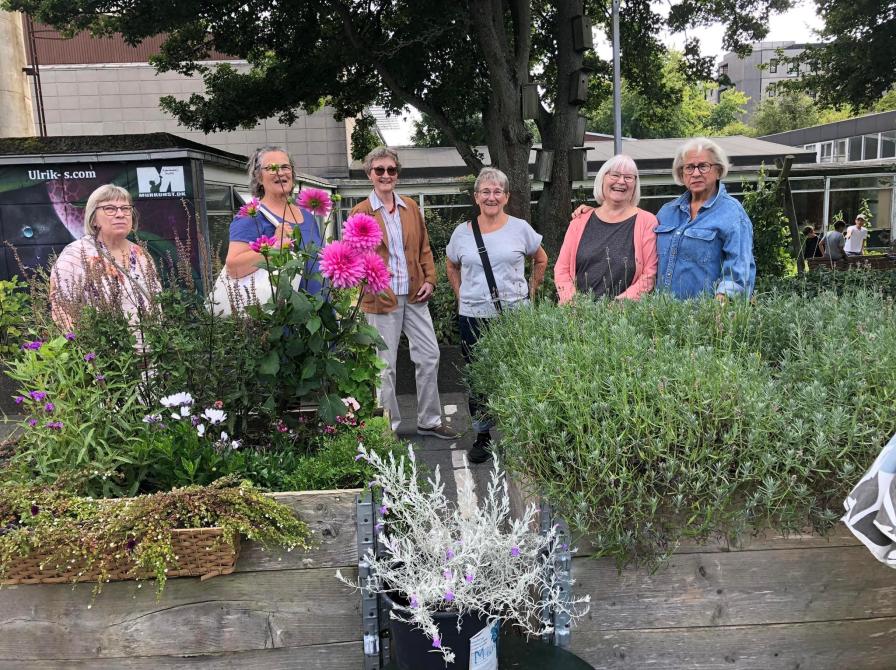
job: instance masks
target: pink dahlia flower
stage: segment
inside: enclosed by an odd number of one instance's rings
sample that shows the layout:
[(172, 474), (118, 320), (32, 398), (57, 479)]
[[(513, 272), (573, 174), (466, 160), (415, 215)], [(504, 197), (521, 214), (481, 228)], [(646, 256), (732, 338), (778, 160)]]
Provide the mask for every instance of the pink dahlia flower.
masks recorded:
[(350, 247), (342, 241), (333, 241), (321, 250), (319, 263), (321, 274), (332, 282), (333, 286), (337, 288), (349, 288), (357, 285), (365, 277), (363, 259)]
[(267, 249), (276, 248), (277, 244), (277, 237), (269, 236), (262, 235), (249, 244), (251, 250), (257, 253), (261, 253), (262, 251)]
[(382, 232), (375, 218), (366, 214), (358, 213), (346, 219), (343, 229), (343, 240), (348, 244), (359, 251), (372, 251), (378, 246), (382, 238)]
[(325, 217), (329, 214), (332, 208), (332, 201), (328, 192), (320, 189), (310, 188), (306, 188), (301, 191), (297, 199), (298, 206), (311, 211), (313, 215)]
[(260, 203), (258, 198), (252, 198), (250, 202), (243, 205), (238, 211), (238, 216), (247, 216), (254, 217), (258, 214), (259, 208)]
[(363, 256), (363, 265), (364, 277), (366, 284), (365, 291), (374, 294), (381, 293), (390, 287), (390, 273), (385, 263), (377, 253), (373, 252), (369, 252)]

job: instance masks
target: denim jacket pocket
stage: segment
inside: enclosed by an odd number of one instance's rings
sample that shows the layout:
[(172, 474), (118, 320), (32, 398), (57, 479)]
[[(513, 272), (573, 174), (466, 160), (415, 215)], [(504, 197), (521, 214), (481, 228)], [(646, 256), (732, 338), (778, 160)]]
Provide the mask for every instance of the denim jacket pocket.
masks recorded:
[(717, 239), (718, 230), (702, 228), (690, 228), (683, 231), (684, 238), (681, 245), (681, 257), (685, 259), (700, 263), (708, 263), (713, 257), (718, 256), (716, 237)]
[(677, 228), (677, 225), (673, 223), (660, 223), (655, 227), (653, 232), (657, 234), (662, 234), (674, 232)]

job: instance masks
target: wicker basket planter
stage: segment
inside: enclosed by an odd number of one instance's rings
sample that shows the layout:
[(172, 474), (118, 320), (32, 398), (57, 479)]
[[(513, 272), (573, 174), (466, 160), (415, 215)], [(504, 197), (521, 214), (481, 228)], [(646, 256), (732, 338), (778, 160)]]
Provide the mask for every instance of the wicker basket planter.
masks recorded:
[[(172, 547), (177, 558), (176, 567), (168, 570), (166, 577), (198, 577), (202, 580), (233, 573), (240, 549), (240, 538), (237, 533), (231, 542), (222, 527), (203, 528), (177, 529), (172, 532)], [(101, 576), (96, 564), (86, 567), (77, 561), (68, 565), (56, 566), (48, 563), (49, 555), (44, 552), (28, 554), (10, 568), (0, 581), (0, 585), (72, 583), (77, 582), (96, 582)], [(125, 556), (108, 562), (105, 578), (112, 581), (152, 578), (152, 572), (137, 571), (133, 561)]]

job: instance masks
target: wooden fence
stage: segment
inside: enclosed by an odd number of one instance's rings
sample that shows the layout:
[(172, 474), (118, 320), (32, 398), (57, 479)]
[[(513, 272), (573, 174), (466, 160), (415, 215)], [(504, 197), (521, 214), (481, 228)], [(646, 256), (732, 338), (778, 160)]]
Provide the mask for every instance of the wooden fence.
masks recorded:
[(571, 649), (598, 669), (619, 670), (894, 670), (896, 663), (896, 571), (881, 564), (841, 525), (827, 538), (813, 536), (757, 538), (742, 548), (730, 549), (716, 545), (682, 546), (665, 566), (652, 575), (645, 570), (627, 569), (620, 574), (612, 560), (578, 557), (573, 560), (574, 593), (591, 593), (591, 612), (571, 630)]
[(160, 599), (156, 598), (154, 582), (115, 582), (104, 585), (102, 592), (91, 605), (92, 584), (7, 586), (0, 589), (0, 670), (55, 670), (62, 667), (83, 670), (195, 668), (208, 670), (253, 669), (357, 670), (363, 666), (360, 596), (334, 578), (337, 567), (348, 577), (356, 576), (358, 562), (356, 505), (357, 490), (276, 494), (277, 499), (291, 506), (311, 527), (319, 546), (309, 552), (264, 551), (259, 545), (245, 541), (235, 573), (201, 582), (197, 578), (169, 579)]

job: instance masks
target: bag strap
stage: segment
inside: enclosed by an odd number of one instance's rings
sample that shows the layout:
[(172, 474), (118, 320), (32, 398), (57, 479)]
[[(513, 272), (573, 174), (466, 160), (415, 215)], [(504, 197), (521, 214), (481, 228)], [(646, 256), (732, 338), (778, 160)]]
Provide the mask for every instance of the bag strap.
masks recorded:
[(490, 261), (480, 228), (478, 222), (478, 207), (474, 207), (472, 212), (471, 221), (471, 225), (483, 269), (492, 300), (498, 313), (501, 314), (503, 309)]

